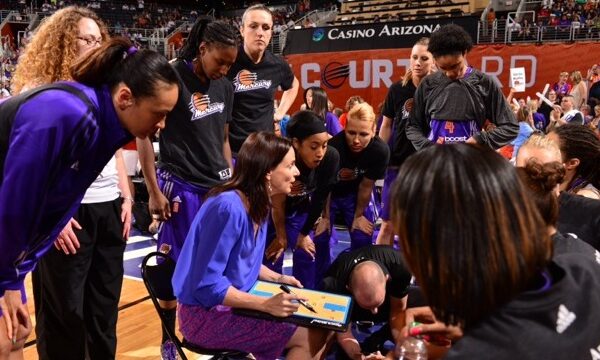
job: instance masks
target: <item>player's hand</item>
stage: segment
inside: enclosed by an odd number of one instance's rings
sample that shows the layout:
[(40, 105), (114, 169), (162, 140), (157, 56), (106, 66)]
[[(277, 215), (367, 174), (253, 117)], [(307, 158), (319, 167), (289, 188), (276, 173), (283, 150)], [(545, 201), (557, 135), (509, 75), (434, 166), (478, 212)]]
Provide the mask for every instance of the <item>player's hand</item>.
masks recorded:
[(277, 280), (276, 282), (278, 283), (291, 285), (298, 288), (303, 288), (303, 286), (299, 280), (298, 280), (293, 276), (285, 275), (281, 275)]
[(267, 260), (270, 260), (274, 264), (280, 257), (284, 252), (287, 247), (287, 237), (281, 237), (277, 236), (270, 244), (266, 251), (266, 256)]
[(75, 219), (71, 218), (67, 224), (60, 233), (54, 243), (55, 246), (59, 251), (63, 251), (66, 255), (72, 254), (76, 254), (78, 248), (80, 248), (80, 244), (76, 235), (73, 228), (80, 230), (83, 228), (81, 226)]
[(312, 239), (308, 235), (304, 236), (303, 235), (299, 235), (298, 237), (297, 244), (296, 248), (304, 251), (309, 254), (312, 258), (313, 262), (315, 260), (316, 248), (316, 247)]
[[(405, 326), (401, 331), (401, 337), (424, 335), (437, 335), (433, 337), (439, 337), (441, 334), (446, 340), (456, 341), (463, 337), (463, 331), (457, 326), (447, 325), (437, 320), (430, 307), (424, 306), (425, 307), (408, 308), (405, 312)], [(414, 321), (421, 323), (421, 324), (411, 327), (411, 325)]]
[(364, 215), (361, 216), (357, 218), (354, 218), (351, 228), (351, 231), (358, 230), (359, 230), (365, 233), (365, 234), (372, 235), (374, 230), (374, 226), (372, 222), (367, 219)]
[(263, 304), (263, 311), (277, 317), (287, 317), (298, 311), (299, 307), (299, 304), (292, 301), (300, 299), (306, 300), (308, 299), (301, 298), (294, 294), (279, 293), (265, 300)]
[(380, 353), (382, 352), (378, 351), (377, 352), (369, 354), (370, 355), (364, 355), (362, 356), (362, 360), (384, 360), (385, 358), (385, 356)]
[(330, 234), (330, 221), (328, 217), (321, 217), (317, 225), (314, 233), (315, 237), (320, 235), (326, 232)]
[(464, 142), (467, 144), (475, 144), (476, 146), (477, 142), (475, 138), (471, 136), (472, 137), (470, 137)]
[(149, 210), (153, 220), (166, 221), (171, 217), (171, 212), (169, 200), (165, 197), (163, 193), (161, 192), (156, 193), (152, 192), (149, 196)]
[(23, 304), (20, 290), (6, 290), (3, 299), (4, 305), (2, 318), (9, 318), (9, 322), (5, 319), (4, 323), (7, 327), (7, 334), (12, 346), (11, 345), (13, 351), (23, 347), (25, 341), (32, 331), (32, 326), (28, 310), (26, 304)]
[(128, 240), (131, 227), (132, 209), (132, 201), (125, 199), (124, 198), (121, 207), (121, 221), (123, 224), (123, 231), (122, 236), (125, 241), (127, 241)]

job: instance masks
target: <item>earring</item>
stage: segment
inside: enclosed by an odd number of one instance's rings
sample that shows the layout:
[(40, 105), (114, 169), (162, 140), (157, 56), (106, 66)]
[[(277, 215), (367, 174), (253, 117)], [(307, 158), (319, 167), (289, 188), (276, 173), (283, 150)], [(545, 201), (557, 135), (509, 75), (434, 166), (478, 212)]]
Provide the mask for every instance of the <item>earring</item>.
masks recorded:
[(267, 184), (268, 192), (271, 193), (272, 193), (272, 188), (270, 180), (268, 180)]

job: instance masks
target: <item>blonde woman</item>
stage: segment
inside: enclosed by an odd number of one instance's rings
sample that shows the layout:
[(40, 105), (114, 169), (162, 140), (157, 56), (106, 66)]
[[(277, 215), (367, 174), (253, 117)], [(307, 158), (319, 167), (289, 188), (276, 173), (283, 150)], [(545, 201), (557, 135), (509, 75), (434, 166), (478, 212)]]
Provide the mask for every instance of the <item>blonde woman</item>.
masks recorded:
[[(122, 150), (118, 150), (86, 192), (76, 213), (60, 233), (53, 248), (40, 261), (32, 276), (36, 313), (37, 351), (41, 358), (85, 358), (86, 346), (92, 359), (108, 359), (116, 357), (116, 325), (123, 274), (123, 255), (130, 228), (132, 205), (133, 201), (122, 156)], [(13, 87), (15, 93), (57, 81), (73, 80), (69, 70), (74, 63), (108, 40), (107, 28), (94, 12), (82, 7), (68, 7), (58, 11), (44, 20), (28, 45), (17, 67)]]
[(341, 212), (350, 233), (351, 243), (351, 248), (356, 249), (373, 243), (374, 212), (370, 203), (371, 195), (375, 181), (384, 178), (389, 159), (390, 153), (388, 145), (376, 135), (376, 117), (372, 107), (366, 103), (361, 103), (353, 107), (348, 114), (348, 120), (345, 129), (330, 139), (327, 145), (334, 148), (338, 151), (340, 159), (336, 185), (332, 189), (329, 203), (326, 207), (321, 222), (315, 231), (321, 235), (315, 236), (315, 243), (326, 243), (322, 236), (328, 237), (331, 232), (331, 226), (337, 212)]
[(570, 76), (571, 82), (572, 80), (573, 86), (569, 94), (573, 96), (575, 110), (579, 110), (587, 101), (588, 91), (586, 83), (583, 79), (580, 71), (573, 71)]

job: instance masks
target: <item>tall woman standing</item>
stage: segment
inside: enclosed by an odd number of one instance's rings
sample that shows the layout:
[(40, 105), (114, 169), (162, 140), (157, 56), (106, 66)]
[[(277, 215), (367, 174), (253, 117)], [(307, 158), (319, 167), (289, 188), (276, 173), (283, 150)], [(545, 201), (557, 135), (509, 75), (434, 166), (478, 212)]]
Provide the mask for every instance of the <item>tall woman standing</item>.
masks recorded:
[(391, 185), (397, 176), (399, 168), (407, 157), (413, 154), (416, 150), (406, 136), (405, 130), (408, 122), (408, 118), (413, 105), (413, 98), (416, 90), (422, 79), (430, 73), (434, 67), (432, 54), (428, 50), (429, 38), (421, 38), (414, 45), (411, 52), (409, 69), (402, 80), (392, 85), (389, 90), (382, 111), (383, 119), (379, 135), (381, 139), (390, 146), (390, 161), (386, 172), (382, 194), (382, 208), (381, 217), (383, 221), (377, 239), (377, 244), (386, 244), (393, 245), (393, 232), (389, 220), (390, 207), (389, 205)]
[[(279, 122), (287, 112), (297, 96), (299, 85), (298, 79), (293, 74), (288, 63), (271, 53), (267, 48), (273, 34), (273, 17), (271, 12), (265, 5), (257, 4), (249, 7), (242, 16), (242, 24), (240, 30), (244, 43), (240, 46), (235, 64), (231, 68), (227, 76), (234, 86), (234, 107), (230, 129), (230, 140), (232, 152), (236, 154), (244, 141), (250, 133), (258, 131), (274, 132), (274, 122)], [(279, 87), (284, 91), (276, 110), (274, 110), (275, 93)]]

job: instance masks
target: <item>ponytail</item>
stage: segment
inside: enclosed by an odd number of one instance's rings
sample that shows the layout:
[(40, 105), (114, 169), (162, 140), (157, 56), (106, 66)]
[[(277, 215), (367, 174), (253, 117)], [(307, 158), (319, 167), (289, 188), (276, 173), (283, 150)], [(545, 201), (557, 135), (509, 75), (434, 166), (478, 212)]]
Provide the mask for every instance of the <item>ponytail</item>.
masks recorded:
[(190, 61), (194, 60), (198, 56), (199, 47), (202, 42), (219, 44), (222, 46), (226, 46), (237, 47), (239, 44), (239, 34), (235, 28), (226, 22), (220, 21), (214, 21), (209, 17), (199, 17), (193, 26), (185, 43), (181, 50), (179, 58)]
[(131, 90), (133, 97), (151, 97), (155, 95), (155, 84), (160, 81), (169, 84), (178, 84), (177, 75), (164, 56), (154, 51), (146, 50), (135, 51), (131, 41), (122, 37), (116, 37), (107, 41), (97, 48), (93, 50), (85, 57), (70, 67), (71, 75), (74, 80), (92, 87), (99, 87), (106, 84), (112, 91), (119, 83), (123, 83)]

